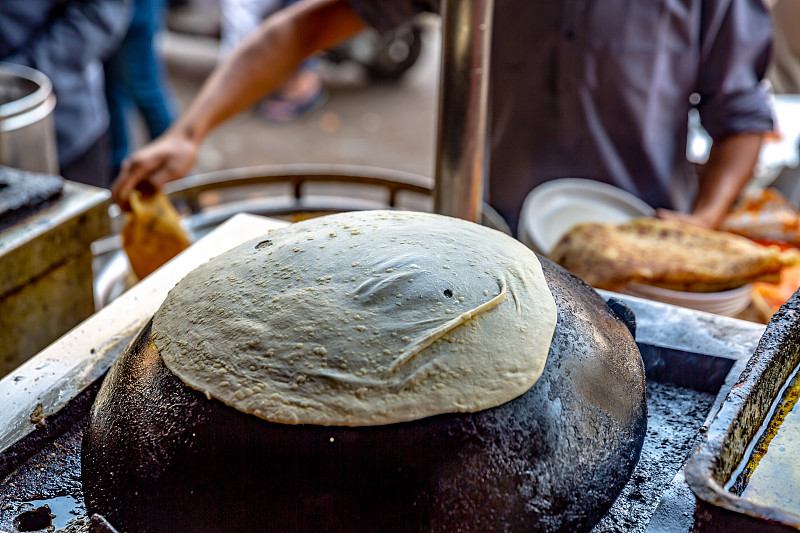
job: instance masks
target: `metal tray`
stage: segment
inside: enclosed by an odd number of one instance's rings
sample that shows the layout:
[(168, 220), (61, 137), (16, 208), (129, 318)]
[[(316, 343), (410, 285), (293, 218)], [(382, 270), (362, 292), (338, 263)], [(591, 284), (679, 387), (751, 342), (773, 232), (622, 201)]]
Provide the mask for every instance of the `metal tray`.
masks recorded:
[(732, 491), (724, 489), (741, 463), (748, 458), (748, 447), (759, 434), (762, 424), (768, 421), (772, 407), (780, 398), (782, 388), (800, 363), (800, 291), (790, 299), (772, 319), (752, 358), (726, 398), (710, 426), (702, 443), (687, 465), (686, 478), (692, 490), (698, 497), (695, 531), (783, 532), (800, 530), (800, 516), (776, 507), (759, 504), (742, 498)]
[[(88, 525), (80, 485), (80, 442), (86, 415), (104, 373), (139, 328), (151, 317), (171, 287), (196, 265), (242, 241), (262, 234), (281, 222), (250, 215), (237, 215), (120, 297), (0, 382), (0, 531), (17, 533), (20, 519), (51, 521), (57, 531), (87, 531)], [(620, 298), (634, 310), (637, 318), (637, 340), (647, 369), (650, 416), (650, 425), (640, 463), (627, 487), (595, 531), (686, 531), (692, 527), (695, 500), (683, 479), (682, 465), (702, 431), (743, 369), (765, 328), (760, 325), (602, 291), (602, 296)]]

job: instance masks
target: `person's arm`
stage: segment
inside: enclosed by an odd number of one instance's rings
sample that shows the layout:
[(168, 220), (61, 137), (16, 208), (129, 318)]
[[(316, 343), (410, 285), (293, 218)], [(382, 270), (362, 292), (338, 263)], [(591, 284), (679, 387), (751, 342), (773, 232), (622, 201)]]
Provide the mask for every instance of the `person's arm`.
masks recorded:
[(697, 107), (702, 123), (713, 140), (708, 162), (701, 171), (698, 194), (691, 212), (687, 214), (660, 210), (657, 216), (716, 229), (750, 178), (757, 160), (763, 134), (772, 130), (772, 113), (766, 89), (760, 82), (764, 76), (770, 55), (772, 36), (771, 20), (762, 2), (747, 0), (730, 0), (726, 2), (704, 2), (703, 26), (701, 30), (701, 61), (696, 88), (700, 101)]
[(701, 172), (698, 195), (692, 210), (692, 215), (705, 222), (708, 228), (718, 228), (728, 210), (735, 202), (751, 177), (759, 155), (763, 137), (762, 133), (741, 133), (728, 136), (713, 143), (708, 160)]
[(303, 0), (271, 16), (222, 63), (215, 69), (187, 110), (171, 128), (157, 139), (134, 154), (124, 162), (119, 176), (112, 187), (113, 199), (124, 208), (128, 208), (128, 197), (135, 188), (159, 188), (168, 182), (184, 176), (194, 165), (199, 147), (204, 139), (214, 127), (249, 107), (277, 87), (308, 56), (353, 36), (365, 27), (365, 23), (352, 11), (346, 0)]
[(710, 229), (717, 229), (731, 205), (736, 201), (740, 193), (750, 179), (754, 167), (757, 161), (763, 137), (762, 133), (742, 133), (728, 136), (713, 142), (707, 163), (701, 168), (698, 194), (692, 211), (688, 214), (665, 210), (657, 210), (659, 218), (678, 221)]

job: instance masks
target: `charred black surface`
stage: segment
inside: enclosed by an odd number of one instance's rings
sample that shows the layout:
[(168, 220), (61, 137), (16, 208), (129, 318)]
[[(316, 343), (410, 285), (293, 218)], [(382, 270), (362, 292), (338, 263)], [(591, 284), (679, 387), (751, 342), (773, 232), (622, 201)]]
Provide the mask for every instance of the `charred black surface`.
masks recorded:
[(80, 463), (80, 449), (86, 417), (84, 410), (83, 417), (66, 427), (66, 431), (51, 442), (44, 443), (40, 440), (33, 440), (29, 446), (39, 445), (38, 450), (7, 476), (3, 476), (0, 488), (0, 530), (15, 533), (23, 530), (15, 526), (16, 518), (42, 505), (29, 502), (45, 500), (63, 499), (64, 503), (72, 502), (73, 506), (67, 505), (57, 509), (51, 504), (51, 512), (58, 516), (57, 523), (68, 522), (67, 527), (58, 531), (78, 531), (85, 525)]
[(7, 228), (44, 207), (51, 201), (60, 196), (65, 181), (61, 177), (30, 172), (0, 165), (0, 231)]
[(4, 478), (25, 464), (30, 458), (55, 441), (66, 432), (74, 428), (77, 424), (82, 427), (85, 422), (86, 416), (93, 402), (101, 383), (99, 379), (90, 385), (58, 412), (58, 416), (42, 418), (32, 433), (12, 445), (0, 455), (0, 480)]
[(110, 370), (91, 411), (83, 447), (82, 468), (87, 510), (103, 514), (118, 529), (128, 531), (285, 531), (481, 531), (500, 530), (577, 531), (590, 529), (613, 502), (635, 467), (646, 431), (645, 381), (642, 361), (625, 324), (610, 312), (603, 299), (581, 281), (547, 261), (543, 268), (558, 308), (558, 322), (544, 374), (528, 392), (511, 402), (478, 413), (441, 415), (409, 423), (363, 428), (282, 425), (243, 414), (187, 387), (167, 370), (155, 349), (149, 347), (150, 324)]
[(594, 529), (592, 533), (639, 533), (645, 531), (665, 489), (670, 483), (698, 443), (698, 430), (705, 420), (716, 398), (715, 394), (673, 385), (649, 381), (647, 385), (648, 407), (648, 428), (640, 458), (628, 483), (610, 509)]
[(28, 532), (41, 530), (50, 527), (52, 523), (52, 518), (49, 506), (46, 505), (30, 511), (26, 511), (20, 514), (14, 521), (14, 526), (21, 532)]

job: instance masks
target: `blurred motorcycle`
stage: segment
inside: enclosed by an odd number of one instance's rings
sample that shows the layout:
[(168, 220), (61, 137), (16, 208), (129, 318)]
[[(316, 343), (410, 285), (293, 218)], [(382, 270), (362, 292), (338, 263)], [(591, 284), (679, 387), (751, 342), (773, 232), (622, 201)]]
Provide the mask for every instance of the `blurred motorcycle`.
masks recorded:
[(374, 81), (393, 81), (397, 80), (414, 65), (420, 55), (422, 46), (422, 29), (417, 23), (411, 22), (393, 31), (382, 34), (371, 28), (362, 31), (358, 35), (336, 47), (325, 51), (322, 55), (322, 59), (338, 64), (348, 62), (354, 62), (361, 65)]

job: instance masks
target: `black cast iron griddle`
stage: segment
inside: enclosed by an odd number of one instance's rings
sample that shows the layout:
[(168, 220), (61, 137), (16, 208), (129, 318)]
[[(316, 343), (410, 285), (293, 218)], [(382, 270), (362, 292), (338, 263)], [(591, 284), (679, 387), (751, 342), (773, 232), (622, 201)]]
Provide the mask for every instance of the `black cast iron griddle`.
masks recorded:
[[(635, 467), (646, 431), (645, 379), (642, 363), (627, 326), (610, 308), (630, 312), (616, 299), (607, 305), (588, 285), (551, 262), (542, 259), (543, 273), (556, 302), (558, 320), (543, 375), (527, 392), (501, 405), (470, 413), (447, 413), (408, 422), (360, 427), (279, 424), (243, 414), (186, 386), (167, 369), (150, 340), (150, 323), (109, 371), (93, 406), (83, 442), (82, 471), (84, 498), (90, 513), (100, 513), (121, 530), (170, 531), (169, 521), (177, 520), (187, 532), (272, 530), (409, 532), (414, 531), (586, 531), (594, 525), (613, 502)], [(438, 278), (422, 296), (430, 304), (443, 296)], [(408, 261), (421, 264), (421, 258), (410, 255)]]

